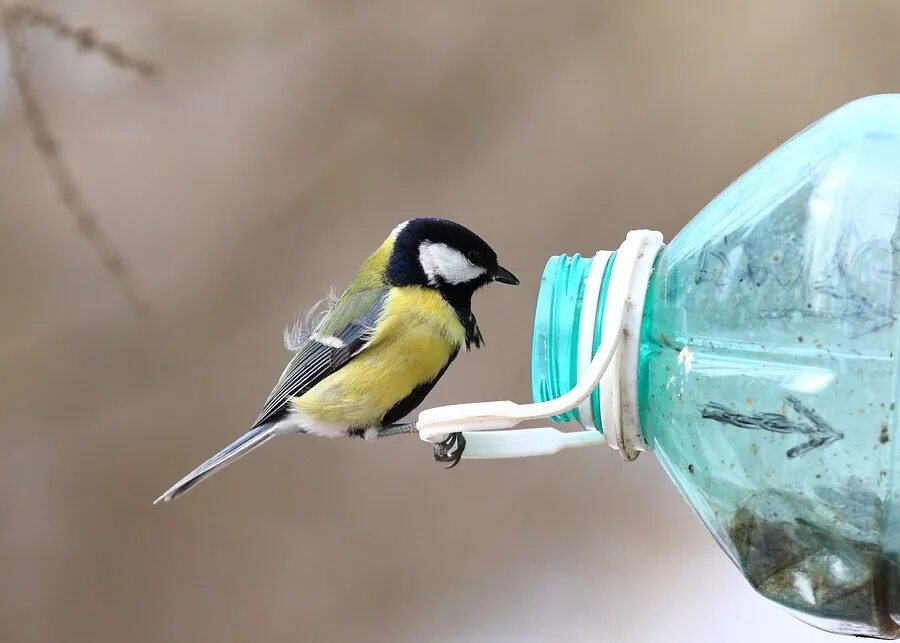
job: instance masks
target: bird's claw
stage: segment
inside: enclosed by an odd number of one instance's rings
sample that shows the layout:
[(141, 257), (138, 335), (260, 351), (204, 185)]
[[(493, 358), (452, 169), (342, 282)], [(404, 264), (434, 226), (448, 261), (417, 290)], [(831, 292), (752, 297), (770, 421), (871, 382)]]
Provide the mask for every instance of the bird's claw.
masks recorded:
[(444, 463), (448, 463), (445, 468), (449, 469), (454, 467), (458, 464), (462, 457), (466, 446), (466, 439), (460, 431), (449, 435), (445, 440), (434, 445), (433, 454), (435, 461)]

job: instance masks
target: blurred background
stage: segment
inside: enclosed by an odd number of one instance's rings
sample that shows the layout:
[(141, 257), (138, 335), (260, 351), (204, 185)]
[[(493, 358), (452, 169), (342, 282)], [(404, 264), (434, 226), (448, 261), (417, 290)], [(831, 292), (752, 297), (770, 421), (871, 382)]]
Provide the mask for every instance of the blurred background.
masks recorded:
[(18, 29), (28, 55), (18, 62), (39, 98), (59, 152), (149, 310), (139, 318), (62, 201), (28, 128), (6, 48), (0, 50), (0, 540), (0, 641), (161, 641), (834, 641), (757, 597), (675, 492), (651, 454), (630, 465), (606, 448), (519, 461), (465, 463), (450, 472), (433, 463), (429, 447), (411, 437), (376, 442), (293, 439), (263, 449), (173, 505), (151, 506), (159, 492), (247, 427), (286, 361), (281, 331), (333, 285), (341, 286), (397, 222), (418, 214), (454, 218), (482, 234), (524, 283), (481, 293), (474, 303), (488, 346), (458, 361), (427, 401), (429, 405), (489, 399), (529, 400), (530, 329), (541, 270), (549, 255), (616, 248), (631, 227), (657, 228), (670, 239), (702, 206), (755, 161), (801, 128), (850, 99), (900, 89), (900, 3), (815, 0), (789, 2), (518, 1), (157, 0), (36, 0), (32, 6), (59, 14), (159, 66), (156, 78), (144, 78), (37, 26)]

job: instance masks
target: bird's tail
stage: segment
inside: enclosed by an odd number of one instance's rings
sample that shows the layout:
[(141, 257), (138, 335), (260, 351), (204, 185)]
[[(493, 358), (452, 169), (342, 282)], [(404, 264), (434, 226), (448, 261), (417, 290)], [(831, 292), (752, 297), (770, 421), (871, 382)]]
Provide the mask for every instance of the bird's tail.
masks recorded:
[(233, 462), (240, 457), (260, 446), (276, 435), (274, 428), (274, 423), (266, 423), (252, 429), (203, 463), (180, 480), (156, 500), (154, 504), (171, 501), (190, 489), (195, 485), (225, 466)]

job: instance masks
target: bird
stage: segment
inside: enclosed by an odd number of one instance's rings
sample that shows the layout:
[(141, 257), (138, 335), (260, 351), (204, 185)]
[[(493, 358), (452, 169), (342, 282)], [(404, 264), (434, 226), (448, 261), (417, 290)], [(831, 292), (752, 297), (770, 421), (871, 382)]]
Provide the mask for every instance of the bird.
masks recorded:
[[(307, 333), (287, 343), (294, 353), (249, 430), (178, 481), (153, 503), (171, 501), (219, 470), (276, 437), (297, 434), (330, 437), (361, 437), (369, 440), (416, 431), (415, 424), (399, 422), (418, 407), (463, 349), (481, 348), (484, 340), (472, 310), (473, 294), (488, 283), (519, 284), (514, 274), (499, 264), (496, 252), (480, 237), (462, 225), (443, 218), (419, 217), (398, 224), (384, 242), (366, 259), (349, 285)], [(454, 433), (434, 446), (434, 458), (452, 468), (459, 462), (466, 444), (461, 433)]]

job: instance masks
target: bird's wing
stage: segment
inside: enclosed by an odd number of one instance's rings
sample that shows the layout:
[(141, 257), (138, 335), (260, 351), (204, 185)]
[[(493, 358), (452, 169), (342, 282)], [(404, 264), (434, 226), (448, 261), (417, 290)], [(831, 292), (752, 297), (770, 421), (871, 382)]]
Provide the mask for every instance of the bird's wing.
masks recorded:
[(297, 351), (289, 363), (270, 394), (254, 426), (270, 421), (284, 409), (291, 397), (299, 396), (348, 363), (355, 355), (364, 350), (383, 307), (388, 292), (387, 288), (345, 292), (318, 326), (315, 331)]

